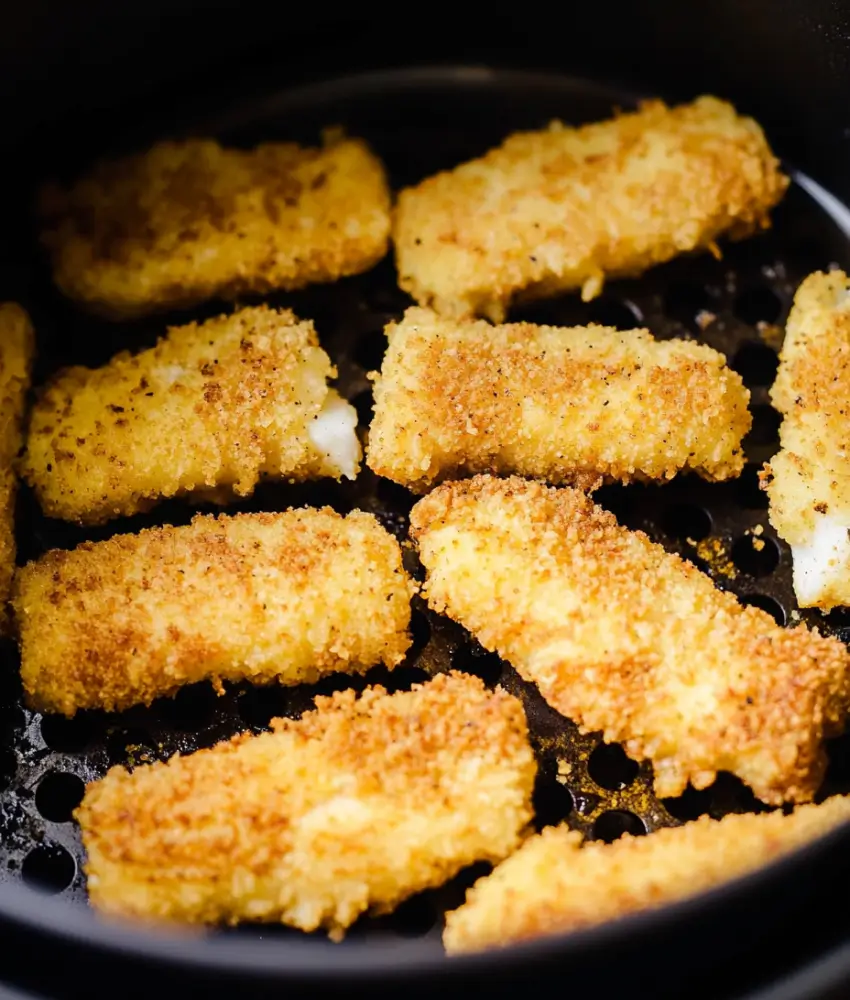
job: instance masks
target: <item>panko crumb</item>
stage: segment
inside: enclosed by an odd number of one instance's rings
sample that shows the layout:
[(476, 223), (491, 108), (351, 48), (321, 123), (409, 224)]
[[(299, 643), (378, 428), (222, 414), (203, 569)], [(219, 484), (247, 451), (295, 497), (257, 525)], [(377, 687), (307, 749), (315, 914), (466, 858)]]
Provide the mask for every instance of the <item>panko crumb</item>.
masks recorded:
[(794, 585), (799, 605), (829, 610), (836, 606), (850, 605), (850, 459), (847, 452), (848, 402), (850, 398), (850, 277), (838, 270), (829, 273), (817, 272), (807, 277), (798, 288), (789, 318), (777, 376), (771, 391), (772, 403), (783, 416), (780, 432), (780, 449), (761, 476), (769, 494), (769, 518), (779, 534), (791, 546), (794, 565)]
[(716, 589), (705, 574), (640, 533), (629, 531), (579, 490), (550, 488), (517, 478), (502, 479), (480, 476), (468, 481), (443, 484), (412, 508), (411, 529), (428, 576), (424, 589), (430, 608), (458, 620), (486, 647), (509, 661), (525, 679), (536, 684), (548, 703), (587, 732), (601, 730), (605, 742), (620, 742), (631, 757), (652, 760), (657, 797), (681, 795), (689, 782), (698, 789), (711, 785), (719, 770), (733, 772), (750, 786), (757, 797), (770, 804), (809, 801), (818, 789), (826, 766), (823, 739), (841, 733), (850, 703), (850, 656), (842, 643), (803, 626), (781, 629), (765, 611), (739, 603), (733, 594)]
[(143, 154), (101, 164), (68, 188), (50, 184), (39, 199), (43, 241), (52, 258), (55, 282), (64, 293), (93, 312), (111, 319), (126, 319), (168, 309), (188, 307), (212, 298), (233, 301), (244, 295), (294, 289), (362, 272), (374, 266), (387, 253), (390, 227), (390, 196), (383, 166), (364, 142), (329, 131), (323, 148), (304, 148), (292, 143), (267, 143), (248, 151), (226, 148), (209, 139), (161, 142)]
[(662, 829), (645, 837), (624, 836), (612, 843), (582, 842), (581, 835), (564, 825), (545, 829), (469, 890), (465, 904), (447, 915), (444, 942), (448, 953), (455, 954), (497, 947), (550, 934), (570, 932), (629, 914), (681, 900), (743, 875), (823, 835), (850, 819), (850, 797), (836, 796), (819, 805), (799, 806), (793, 813), (733, 814), (716, 821), (706, 816), (682, 826)]
[(416, 588), (403, 569), (400, 545), (371, 514), (355, 511), (344, 517), (330, 509), (304, 508), (285, 512), (194, 517), (190, 525), (149, 529), (95, 543), (85, 542), (72, 551), (53, 550), (17, 573), (13, 600), (21, 646), (21, 676), (28, 703), (39, 710), (70, 715), (86, 707), (117, 711), (175, 693), (182, 686), (203, 680), (293, 684), (313, 682), (332, 672), (361, 673), (380, 662), (391, 669), (402, 661), (409, 647), (410, 600)]
[(521, 702), (502, 690), (488, 691), (479, 679), (453, 672), (392, 696), (379, 686), (367, 689), (358, 699), (351, 690), (316, 699), (316, 709), (297, 720), (274, 720), (273, 732), (256, 736), (243, 734), (213, 748), (127, 772), (118, 766), (89, 786), (76, 815), (82, 829), (90, 900), (96, 909), (112, 915), (147, 921), (196, 924), (253, 922), (282, 923), (310, 932), (324, 927), (335, 940), (364, 912), (386, 913), (413, 894), (442, 884), (474, 861), (499, 862), (517, 848), (528, 831), (536, 768)]
[(606, 278), (637, 275), (686, 251), (707, 250), (719, 255), (718, 237), (743, 238), (769, 225), (769, 214), (789, 185), (757, 122), (738, 115), (731, 104), (705, 95), (691, 103), (670, 109), (659, 99), (643, 103), (638, 111), (574, 129), (555, 121), (547, 130), (515, 133), (484, 156), (427, 179), (400, 194), (394, 214), (393, 233), (400, 284), (420, 305), (430, 306), (449, 319), (482, 316), (501, 323), (512, 301), (547, 297), (579, 289), (585, 302), (599, 295)]
[(0, 636), (8, 634), (10, 625), (7, 603), (10, 596), (16, 556), (15, 531), (15, 508), (17, 492), (17, 477), (15, 465), (23, 443), (23, 421), (27, 391), (30, 384), (31, 368), (35, 350), (34, 332), (29, 316), (21, 306), (14, 302), (0, 303)]
[(444, 321), (430, 310), (411, 308), (401, 322), (387, 326), (388, 348), (374, 389), (375, 405), (365, 461), (374, 472), (421, 493), (440, 480), (481, 472), (512, 473), (590, 488), (601, 481), (670, 479), (685, 468), (712, 481), (738, 476), (743, 468), (742, 438), (750, 428), (749, 393), (738, 374), (727, 367), (724, 356), (705, 346), (681, 340), (656, 341), (647, 330), (620, 331), (602, 326), (563, 328), (522, 323), (493, 326), (484, 321)]
[(155, 347), (134, 355), (123, 351), (102, 368), (71, 367), (62, 371), (40, 390), (33, 410), (22, 471), (48, 516), (90, 525), (147, 510), (162, 499), (177, 496), (222, 503), (251, 494), (259, 481), (269, 479), (356, 478), (362, 453), (356, 435), (357, 412), (326, 383), (337, 374), (319, 343), (312, 321), (301, 321), (290, 311), (261, 306), (170, 329)]

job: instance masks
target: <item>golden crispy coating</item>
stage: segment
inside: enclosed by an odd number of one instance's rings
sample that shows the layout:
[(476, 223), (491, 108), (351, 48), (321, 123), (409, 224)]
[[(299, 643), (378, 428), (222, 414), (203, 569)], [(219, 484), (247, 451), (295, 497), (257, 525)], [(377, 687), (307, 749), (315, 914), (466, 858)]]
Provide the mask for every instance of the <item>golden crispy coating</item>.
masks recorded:
[(781, 629), (766, 612), (739, 604), (733, 595), (717, 590), (706, 575), (637, 532), (628, 531), (578, 490), (548, 488), (516, 478), (501, 480), (480, 476), (470, 481), (445, 484), (414, 506), (410, 524), (429, 578), (425, 588), (430, 606), (460, 621), (487, 647), (510, 661), (524, 678), (535, 683), (548, 703), (588, 731), (601, 730), (607, 742), (622, 742), (632, 756), (653, 761), (658, 796), (680, 795), (689, 781), (698, 789), (712, 784), (719, 769), (732, 772), (748, 783), (759, 798), (770, 803), (809, 801), (819, 785), (825, 764), (822, 739), (841, 730), (850, 697), (849, 656), (842, 643), (805, 628)]
[(23, 685), (31, 706), (69, 716), (83, 707), (117, 710), (175, 693), (180, 686), (209, 678), (290, 684), (313, 681), (333, 671), (361, 672), (378, 663), (397, 666), (409, 647), (410, 598), (416, 588), (403, 571), (400, 547), (372, 515), (357, 511), (344, 518), (329, 508), (278, 513), (196, 516), (189, 526), (156, 528), (83, 545), (72, 551), (52, 551), (17, 573), (13, 602), (20, 635)]
[(789, 319), (778, 374), (772, 390), (772, 401), (784, 417), (780, 433), (782, 447), (763, 475), (770, 497), (770, 519), (781, 536), (791, 544), (794, 556), (794, 583), (800, 605), (825, 608), (850, 604), (850, 461), (847, 452), (847, 432), (850, 409), (850, 280), (842, 271), (812, 273), (799, 287)]
[(14, 529), (14, 518), (17, 489), (17, 478), (14, 466), (23, 443), (22, 423), (34, 352), (34, 335), (31, 322), (26, 312), (17, 303), (0, 303), (0, 635), (7, 634), (9, 627), (9, 618), (6, 605), (9, 598), (15, 567), (16, 551)]
[(850, 819), (850, 798), (838, 796), (820, 805), (799, 806), (792, 814), (775, 813), (728, 815), (719, 821), (705, 817), (679, 827), (663, 829), (644, 838), (625, 835), (613, 843), (590, 842), (582, 844), (581, 835), (565, 826), (548, 828), (525, 842), (521, 848), (469, 891), (464, 905), (448, 915), (443, 941), (450, 954), (501, 946), (548, 934), (571, 931), (691, 896), (745, 874), (824, 834)]
[(53, 185), (44, 190), (40, 206), (44, 243), (52, 256), (55, 281), (65, 294), (106, 318), (123, 319), (174, 307), (185, 307), (211, 298), (236, 299), (244, 294), (296, 289), (315, 282), (327, 282), (372, 268), (387, 252), (390, 224), (390, 198), (383, 167), (364, 142), (329, 133), (324, 148), (303, 148), (291, 143), (267, 143), (249, 151), (223, 148), (212, 139), (159, 143), (146, 153), (99, 165), (67, 190)]
[(532, 816), (531, 799), (536, 769), (521, 703), (503, 691), (488, 692), (479, 679), (453, 672), (394, 696), (375, 686), (358, 698), (350, 691), (315, 700), (318, 708), (298, 721), (275, 720), (272, 734), (239, 736), (214, 748), (127, 772), (118, 766), (89, 787), (76, 815), (83, 830), (90, 900), (97, 909), (126, 917), (199, 923), (252, 921), (279, 922), (309, 931), (326, 927), (336, 939), (366, 910), (387, 912), (412, 893), (439, 885), (476, 860), (500, 861), (518, 846)]
[(574, 129), (555, 122), (545, 131), (516, 133), (486, 155), (428, 179), (400, 194), (394, 217), (394, 239), (401, 286), (418, 301), (453, 319), (479, 315), (501, 323), (512, 300), (545, 297), (580, 288), (585, 301), (599, 294), (606, 277), (636, 275), (683, 252), (708, 248), (717, 254), (716, 239), (725, 233), (737, 239), (769, 225), (769, 210), (779, 201), (788, 186), (759, 126), (751, 119), (738, 116), (732, 106), (713, 97), (705, 97), (671, 110), (660, 101), (645, 102), (638, 112)]
[(600, 326), (561, 328), (521, 323), (494, 327), (484, 321), (443, 321), (427, 309), (409, 309), (401, 323), (387, 326), (389, 345), (375, 388), (375, 415), (370, 429), (367, 463), (376, 473), (420, 492), (441, 480), (477, 472), (516, 473), (553, 482), (591, 486), (600, 479), (668, 479), (687, 467), (712, 480), (739, 475), (744, 463), (740, 441), (750, 428), (749, 395), (739, 375), (727, 368), (723, 356), (710, 348), (685, 341), (655, 341), (645, 329), (622, 332)]
[[(33, 411), (22, 471), (49, 516), (91, 524), (148, 509), (162, 498), (187, 494), (219, 502), (251, 494), (259, 480), (269, 478), (300, 480), (324, 476), (355, 478), (361, 454), (355, 431), (356, 411), (325, 383), (336, 371), (319, 345), (312, 321), (300, 321), (288, 310), (276, 310), (263, 306), (169, 330), (156, 346), (134, 356), (124, 351), (100, 369), (74, 367), (62, 371), (41, 392)], [(336, 435), (328, 437), (328, 420)]]

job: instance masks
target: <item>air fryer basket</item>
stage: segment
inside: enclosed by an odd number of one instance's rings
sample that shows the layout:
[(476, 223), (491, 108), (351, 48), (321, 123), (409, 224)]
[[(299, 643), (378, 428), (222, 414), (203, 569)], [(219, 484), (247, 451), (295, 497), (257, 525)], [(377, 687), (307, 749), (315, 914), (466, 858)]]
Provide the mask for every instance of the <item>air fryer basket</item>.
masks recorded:
[[(118, 762), (132, 767), (208, 746), (240, 730), (262, 731), (275, 715), (296, 716), (310, 707), (315, 694), (378, 682), (396, 690), (450, 668), (467, 670), (518, 695), (525, 705), (540, 769), (535, 798), (538, 826), (565, 821), (586, 836), (610, 841), (624, 832), (642, 834), (707, 813), (714, 816), (763, 808), (737, 779), (721, 774), (713, 788), (662, 801), (653, 794), (651, 765), (629, 760), (619, 746), (604, 744), (549, 709), (532, 686), (460, 628), (414, 599), (413, 646), (405, 665), (391, 673), (379, 668), (360, 680), (338, 675), (314, 686), (293, 689), (232, 686), (219, 698), (208, 684), (185, 689), (176, 698), (114, 716), (87, 712), (71, 720), (31, 713), (22, 702), (14, 649), (4, 648), (0, 670), (0, 901), (6, 884), (22, 883), (85, 908), (81, 842), (70, 816), (88, 782)], [(511, 318), (570, 325), (593, 321), (625, 328), (645, 325), (657, 336), (695, 338), (724, 352), (752, 391), (753, 428), (745, 442), (748, 464), (741, 480), (713, 485), (685, 476), (663, 486), (605, 487), (596, 498), (630, 528), (637, 528), (699, 566), (721, 587), (768, 611), (783, 625), (799, 618), (792, 590), (790, 552), (768, 523), (765, 496), (758, 488), (757, 469), (776, 451), (779, 420), (768, 399), (784, 322), (798, 281), (813, 269), (850, 265), (850, 215), (806, 174), (794, 172), (795, 182), (767, 234), (725, 247), (722, 261), (707, 255), (673, 261), (638, 280), (610, 282), (601, 298), (584, 305), (575, 294), (515, 311)], [(557, 75), (450, 68), (368, 75), (289, 91), (194, 127), (236, 144), (291, 137), (312, 142), (327, 124), (339, 124), (368, 140), (385, 160), (395, 189), (486, 150), (514, 128), (541, 127), (554, 117), (573, 122), (601, 118), (636, 101), (633, 94)], [(382, 328), (408, 305), (389, 259), (369, 274), (271, 300), (315, 320), (321, 341), (339, 368), (339, 390), (355, 404), (364, 433), (372, 414), (368, 372), (379, 367), (385, 344)], [(38, 334), (37, 384), (63, 364), (101, 364), (119, 349), (147, 346), (171, 323), (214, 314), (227, 308), (218, 302), (195, 312), (134, 324), (106, 324), (80, 314), (55, 292), (31, 230), (18, 235), (28, 250), (0, 275), (2, 298), (16, 297), (30, 309)], [(340, 950), (322, 945), (325, 963), (358, 948), (363, 962), (387, 960), (401, 944), (421, 962), (441, 962), (440, 932), (443, 912), (460, 904), (465, 889), (482, 871), (475, 867), (444, 887), (412, 898), (389, 917), (361, 919)], [(262, 485), (251, 498), (226, 510), (278, 510), (306, 504), (372, 511), (404, 543), (407, 567), (420, 580), (424, 576), (407, 538), (407, 516), (415, 497), (365, 469), (354, 484)], [(89, 531), (46, 519), (26, 490), (19, 503), (19, 561), (30, 560), (46, 550), (160, 523), (186, 523), (197, 508), (179, 501), (164, 503), (148, 514)], [(314, 946), (297, 932), (275, 927), (244, 927), (211, 934), (214, 938), (267, 941), (269, 947)], [(849, 736), (829, 744), (830, 767), (821, 794), (850, 791)], [(828, 616), (803, 612), (802, 619), (850, 641), (850, 613), (837, 611)]]

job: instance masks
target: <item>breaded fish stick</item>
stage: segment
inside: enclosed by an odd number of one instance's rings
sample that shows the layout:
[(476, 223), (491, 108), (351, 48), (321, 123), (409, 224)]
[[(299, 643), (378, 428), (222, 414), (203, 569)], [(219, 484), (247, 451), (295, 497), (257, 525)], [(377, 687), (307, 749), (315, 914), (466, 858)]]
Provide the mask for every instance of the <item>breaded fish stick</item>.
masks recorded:
[(470, 889), (465, 904), (447, 915), (444, 943), (449, 954), (502, 946), (543, 935), (572, 931), (641, 910), (650, 909), (691, 896), (745, 874), (822, 835), (850, 819), (850, 799), (839, 795), (820, 805), (803, 805), (787, 816), (781, 812), (729, 815), (718, 821), (705, 817), (679, 827), (663, 829), (646, 837), (624, 836), (612, 843), (581, 842), (581, 835), (565, 826), (550, 827), (525, 842), (518, 851)]
[(770, 499), (770, 520), (779, 533), (792, 546), (795, 590), (800, 606), (826, 608), (850, 604), (850, 457), (847, 450), (850, 415), (850, 279), (841, 271), (811, 274), (799, 287), (789, 319), (777, 378), (772, 390), (772, 401), (784, 417), (780, 432), (781, 448), (764, 474)]
[(92, 525), (150, 508), (163, 498), (182, 495), (225, 503), (237, 496), (250, 495), (261, 479), (356, 478), (362, 453), (356, 435), (357, 411), (326, 384), (337, 373), (319, 344), (312, 321), (299, 321), (291, 312), (263, 306), (172, 329), (152, 348), (133, 356), (125, 351), (97, 370), (77, 366), (62, 371), (42, 390), (33, 411), (22, 472), (49, 516)]
[(739, 475), (743, 466), (741, 440), (750, 428), (749, 395), (739, 375), (726, 367), (724, 356), (707, 347), (684, 341), (656, 341), (647, 330), (618, 331), (600, 326), (561, 328), (521, 323), (494, 327), (484, 321), (443, 321), (427, 309), (409, 309), (401, 323), (388, 325), (389, 346), (375, 388), (375, 415), (370, 429), (367, 463), (374, 472), (420, 492), (440, 480), (477, 472), (516, 473), (557, 483), (591, 486), (601, 480), (670, 479), (680, 470), (692, 468), (711, 481)]
[(400, 285), (419, 302), (450, 318), (483, 316), (500, 323), (513, 300), (542, 298), (578, 289), (586, 301), (600, 294), (605, 278), (636, 275), (683, 252), (708, 249), (717, 254), (716, 240), (724, 234), (739, 239), (769, 225), (769, 213), (789, 186), (757, 123), (738, 115), (729, 103), (705, 96), (672, 110), (659, 100), (643, 103), (638, 112), (573, 129), (556, 122), (543, 131), (516, 133), (482, 157), (432, 177), (399, 194), (393, 229)]
[(16, 550), (14, 528), (14, 520), (17, 491), (17, 478), (14, 466), (23, 443), (22, 423), (34, 351), (34, 333), (29, 317), (22, 307), (13, 302), (0, 304), (0, 637), (8, 632), (9, 620), (7, 609), (15, 567)]
[(740, 605), (732, 594), (717, 590), (707, 576), (638, 532), (630, 532), (578, 490), (550, 488), (516, 478), (501, 480), (480, 476), (470, 481), (445, 484), (414, 506), (410, 522), (428, 578), (425, 590), (430, 607), (459, 621), (488, 649), (497, 651), (537, 687), (550, 705), (588, 731), (602, 730), (606, 742), (622, 742), (630, 756), (653, 761), (656, 793), (661, 797), (680, 795), (690, 781), (696, 789), (711, 785), (720, 769), (740, 776), (761, 800), (772, 804), (809, 801), (819, 786), (826, 760), (822, 739), (840, 733), (850, 701), (850, 656), (842, 643), (805, 628), (781, 629), (765, 611)]
[(218, 298), (232, 301), (244, 295), (295, 289), (368, 270), (387, 253), (390, 225), (390, 198), (383, 166), (362, 140), (342, 138), (329, 132), (324, 148), (303, 148), (291, 143), (267, 143), (249, 151), (224, 148), (211, 139), (159, 143), (143, 154), (101, 164), (66, 190), (54, 185), (44, 190), (40, 206), (43, 242), (52, 257), (55, 281), (62, 291), (91, 311), (111, 319), (123, 319)]
[(96, 909), (125, 917), (198, 923), (257, 921), (288, 924), (309, 932), (324, 927), (335, 940), (365, 911), (388, 912), (409, 895), (439, 885), (476, 860), (499, 862), (518, 846), (532, 816), (531, 799), (536, 769), (521, 703), (503, 691), (488, 692), (479, 679), (453, 672), (393, 696), (380, 687), (368, 688), (358, 700), (351, 690), (316, 700), (317, 709), (298, 720), (276, 719), (271, 734), (239, 736), (214, 748), (128, 772), (118, 766), (89, 786), (77, 814), (86, 850), (89, 897)]
[(175, 693), (181, 686), (206, 679), (291, 684), (310, 682), (335, 671), (359, 673), (380, 662), (391, 668), (401, 662), (409, 646), (410, 599), (416, 587), (405, 574), (398, 542), (369, 514), (357, 511), (343, 517), (330, 509), (304, 509), (278, 513), (196, 516), (189, 526), (156, 528), (95, 543), (83, 543), (72, 551), (51, 551), (17, 573), (13, 603), (21, 642), (21, 677), (31, 706), (69, 716), (84, 708), (122, 709)]

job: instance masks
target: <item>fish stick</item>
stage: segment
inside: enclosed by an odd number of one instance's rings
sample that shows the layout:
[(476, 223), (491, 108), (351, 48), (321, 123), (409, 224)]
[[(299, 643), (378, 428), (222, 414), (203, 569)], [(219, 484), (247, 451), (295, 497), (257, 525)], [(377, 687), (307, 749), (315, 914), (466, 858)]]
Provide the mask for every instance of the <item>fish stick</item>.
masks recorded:
[(447, 915), (443, 942), (450, 955), (501, 946), (545, 935), (573, 931), (642, 910), (654, 908), (692, 896), (758, 868), (823, 835), (850, 819), (850, 797), (836, 796), (819, 805), (803, 805), (787, 816), (781, 812), (729, 815), (718, 821), (707, 816), (675, 828), (665, 828), (644, 838), (625, 835), (613, 843), (581, 842), (581, 835), (565, 826), (551, 827), (526, 841), (519, 850), (469, 890), (465, 904)]
[(250, 494), (261, 479), (356, 478), (361, 459), (356, 410), (326, 384), (336, 373), (310, 321), (300, 321), (289, 311), (263, 306), (172, 329), (155, 347), (135, 355), (120, 353), (102, 368), (72, 367), (61, 372), (41, 390), (32, 415), (22, 473), (48, 516), (91, 525), (149, 509), (162, 499), (179, 495), (221, 503)]
[(287, 924), (309, 932), (324, 927), (335, 940), (365, 911), (388, 912), (411, 894), (440, 885), (473, 861), (500, 861), (518, 846), (532, 817), (531, 799), (536, 769), (521, 702), (502, 690), (488, 691), (479, 679), (455, 672), (391, 696), (381, 687), (368, 688), (358, 700), (352, 690), (316, 699), (316, 709), (298, 720), (278, 719), (269, 734), (238, 736), (211, 749), (127, 772), (118, 766), (89, 786), (76, 815), (83, 832), (90, 899), (96, 909), (122, 917), (198, 924), (249, 921)]
[(794, 585), (799, 605), (829, 610), (838, 605), (850, 605), (850, 461), (847, 438), (850, 391), (850, 280), (844, 272), (815, 273), (806, 278), (797, 291), (789, 319), (777, 377), (771, 392), (774, 406), (784, 415), (780, 430), (781, 449), (761, 476), (770, 497), (769, 516), (772, 524), (792, 548)]
[(292, 143), (267, 143), (248, 151), (225, 148), (209, 138), (159, 143), (145, 153), (98, 165), (70, 187), (47, 186), (40, 200), (42, 240), (52, 259), (55, 282), (62, 292), (95, 314), (114, 320), (133, 318), (172, 308), (187, 307), (212, 298), (233, 301), (244, 295), (297, 289), (316, 282), (329, 282), (370, 269), (387, 253), (390, 227), (390, 196), (383, 166), (364, 142), (328, 132), (323, 148), (304, 148)]
[(22, 425), (26, 395), (30, 383), (31, 369), (34, 352), (34, 333), (29, 317), (22, 307), (15, 303), (0, 303), (0, 637), (9, 633), (10, 620), (7, 609), (15, 567), (16, 552), (15, 535), (15, 507), (17, 492), (17, 476), (14, 466), (23, 443)]
[(732, 594), (717, 590), (706, 575), (637, 532), (629, 531), (577, 489), (548, 487), (516, 478), (500, 480), (481, 475), (469, 481), (444, 484), (413, 507), (411, 530), (428, 575), (425, 591), (431, 608), (460, 621), (487, 649), (498, 651), (525, 679), (536, 684), (548, 704), (586, 731), (601, 731), (606, 742), (621, 742), (632, 758), (652, 760), (658, 797), (681, 795), (689, 781), (696, 789), (710, 786), (720, 769), (738, 775), (762, 801), (772, 804), (809, 801), (817, 790), (826, 764), (823, 739), (841, 732), (850, 700), (850, 656), (842, 643), (803, 626), (782, 629), (762, 610), (741, 605)]
[(402, 322), (387, 327), (389, 346), (374, 389), (375, 407), (366, 460), (372, 471), (421, 493), (440, 480), (478, 472), (515, 473), (556, 483), (590, 487), (602, 480), (667, 479), (688, 468), (712, 481), (739, 475), (743, 467), (742, 439), (750, 428), (749, 395), (739, 375), (727, 367), (723, 355), (707, 347), (680, 340), (656, 341), (646, 329), (621, 332), (602, 326), (562, 328), (521, 323), (494, 327), (484, 321), (444, 321), (427, 309), (409, 308)]
[(400, 285), (421, 305), (430, 306), (447, 318), (486, 317), (499, 324), (511, 303), (579, 290), (585, 302), (600, 294), (605, 278), (637, 275), (684, 252), (707, 249), (719, 255), (716, 240), (724, 234), (737, 240), (769, 226), (769, 213), (789, 186), (757, 122), (737, 114), (731, 104), (706, 96), (674, 109), (657, 100), (642, 103), (637, 112), (573, 129), (555, 121), (546, 130), (514, 133), (489, 153), (401, 192), (394, 214), (393, 234)]
[(18, 571), (13, 600), (21, 644), (21, 677), (29, 703), (38, 710), (72, 715), (83, 708), (122, 709), (175, 693), (182, 686), (209, 678), (220, 687), (222, 679), (290, 685), (313, 681), (332, 672), (361, 673), (380, 662), (390, 668), (401, 662), (409, 646), (410, 599), (416, 587), (403, 570), (400, 546), (372, 515), (356, 511), (344, 517), (329, 509), (306, 508), (279, 513), (195, 516), (190, 525), (149, 529), (95, 543), (83, 543), (71, 551), (53, 550)]

